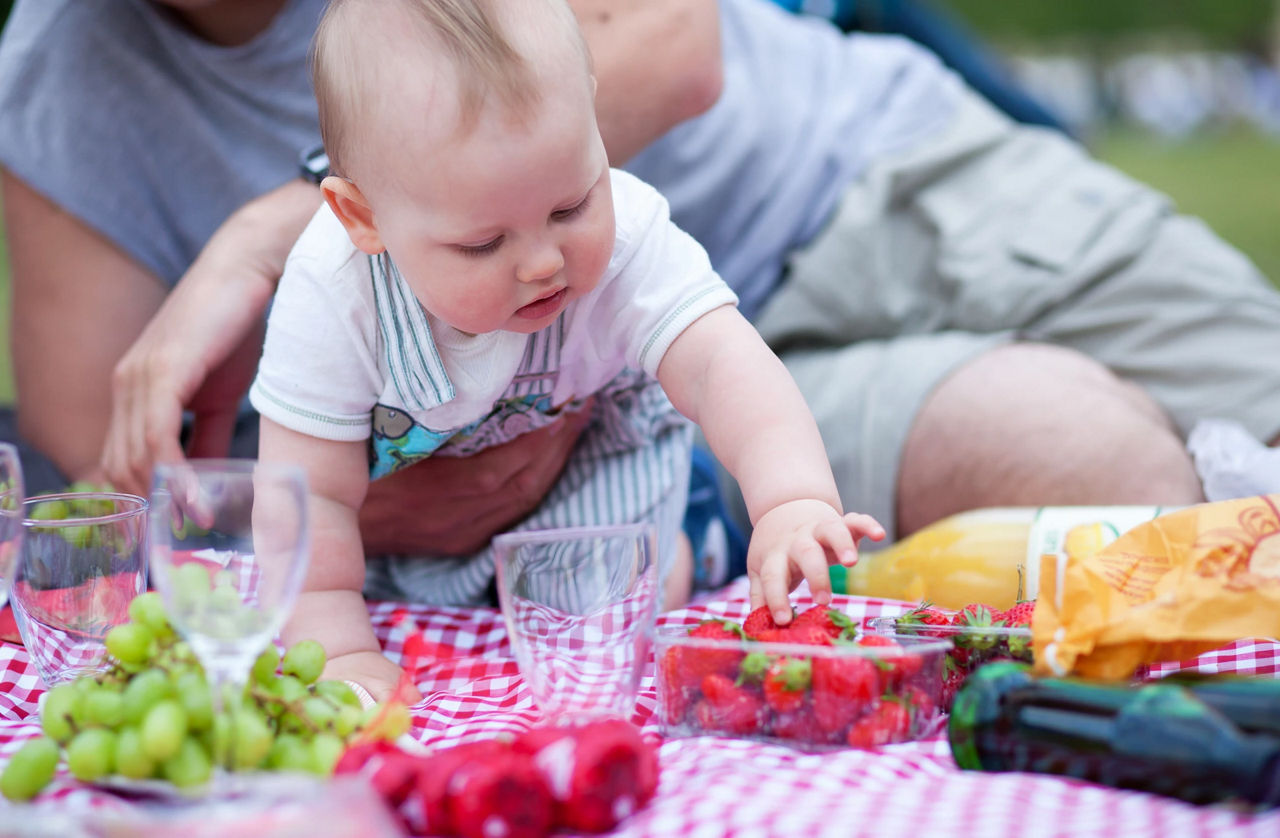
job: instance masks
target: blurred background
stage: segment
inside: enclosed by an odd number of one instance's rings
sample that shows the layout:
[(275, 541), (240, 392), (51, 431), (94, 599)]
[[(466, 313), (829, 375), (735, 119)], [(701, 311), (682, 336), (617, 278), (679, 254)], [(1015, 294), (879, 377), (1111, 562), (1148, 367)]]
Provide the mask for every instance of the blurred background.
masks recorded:
[[(951, 42), (983, 50), (984, 71), (1012, 80), (1101, 158), (1170, 195), (1182, 211), (1203, 217), (1218, 233), (1248, 254), (1272, 280), (1280, 283), (1280, 45), (1280, 0), (932, 0), (922, 5)], [(829, 16), (856, 6), (864, 28), (894, 29), (892, 17), (914, 4), (900, 0), (776, 0)], [(12, 381), (8, 361), (8, 259), (0, 238), (0, 404), (12, 401)], [(9, 11), (11, 0), (0, 0), (0, 24)]]

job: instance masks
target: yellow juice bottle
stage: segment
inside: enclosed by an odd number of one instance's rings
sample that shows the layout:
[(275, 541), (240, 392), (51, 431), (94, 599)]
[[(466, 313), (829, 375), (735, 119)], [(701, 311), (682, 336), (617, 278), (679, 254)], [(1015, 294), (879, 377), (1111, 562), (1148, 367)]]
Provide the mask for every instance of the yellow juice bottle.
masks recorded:
[(1041, 555), (1056, 554), (1060, 561), (1092, 555), (1127, 530), (1170, 509), (1156, 506), (1072, 507), (988, 508), (968, 511), (944, 518), (885, 549), (864, 551), (854, 568), (833, 568), (833, 588), (850, 594), (926, 602), (953, 610), (977, 601), (1004, 610), (1019, 601), (1036, 598)]

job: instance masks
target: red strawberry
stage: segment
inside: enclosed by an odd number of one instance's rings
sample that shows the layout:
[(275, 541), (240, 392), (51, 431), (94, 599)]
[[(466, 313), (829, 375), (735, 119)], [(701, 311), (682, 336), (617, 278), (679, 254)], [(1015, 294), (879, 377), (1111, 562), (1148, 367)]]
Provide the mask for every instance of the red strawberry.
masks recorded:
[[(729, 676), (735, 675), (744, 653), (736, 648), (700, 648), (695, 645), (682, 646), (681, 664), (684, 671), (683, 682), (687, 684), (699, 684), (707, 674), (717, 673)], [(744, 638), (743, 630), (735, 624), (719, 620), (706, 620), (690, 630), (689, 637), (714, 641), (730, 641), (740, 644)]]
[(804, 625), (817, 626), (833, 639), (839, 637), (847, 632), (851, 633), (855, 628), (854, 621), (843, 612), (826, 606), (815, 606), (798, 614), (790, 625), (793, 630)]
[(782, 657), (774, 661), (767, 669), (763, 678), (763, 691), (765, 702), (776, 712), (783, 713), (798, 710), (804, 702), (811, 681), (812, 671), (810, 660)]
[(555, 825), (579, 831), (600, 832), (612, 829), (618, 822), (643, 806), (656, 792), (658, 773), (656, 747), (643, 739), (638, 728), (619, 718), (588, 723), (577, 727), (536, 729), (521, 735), (513, 745), (517, 751), (529, 753), (549, 785), (555, 802)]
[(727, 677), (716, 673), (703, 678), (702, 687), (704, 699), (695, 706), (695, 713), (702, 728), (740, 734), (759, 731), (764, 706), (762, 699), (754, 693), (737, 685)]
[(836, 733), (849, 724), (880, 691), (878, 670), (868, 658), (851, 655), (843, 656), (825, 656), (815, 655), (812, 664), (812, 686), (814, 714), (819, 727), (829, 733)]
[(506, 838), (540, 838), (550, 832), (553, 824), (553, 799), (544, 777), (528, 754), (519, 753), (507, 745), (481, 758), (468, 759), (453, 772), (447, 787), (447, 807), (452, 830), (464, 838), (491, 838), (497, 834)]
[(811, 624), (799, 624), (798, 617), (796, 622), (780, 630), (781, 634), (780, 640), (784, 642), (803, 645), (815, 645), (826, 646), (831, 645), (833, 639), (829, 632), (817, 625)]
[(760, 606), (752, 611), (743, 622), (742, 628), (746, 636), (751, 639), (758, 639), (761, 632), (777, 629), (781, 627), (776, 623), (768, 606)]
[(685, 648), (680, 646), (671, 646), (658, 661), (660, 673), (658, 680), (660, 686), (664, 720), (668, 724), (679, 724), (685, 719), (692, 702), (685, 667), (683, 663)]
[(996, 621), (999, 611), (987, 605), (979, 603), (972, 603), (965, 606), (953, 616), (952, 624), (961, 626), (984, 627), (989, 627)]
[(797, 710), (775, 714), (771, 723), (771, 734), (779, 738), (809, 744), (817, 744), (831, 741), (831, 735), (819, 727), (810, 702), (804, 702)]
[(908, 736), (910, 728), (910, 714), (900, 701), (885, 700), (879, 702), (863, 717), (854, 722), (848, 733), (847, 742), (854, 748), (872, 748), (886, 744), (905, 740)]
[(907, 686), (903, 692), (901, 697), (908, 707), (912, 708), (917, 718), (927, 718), (932, 715), (936, 705), (932, 698), (921, 688), (914, 686)]
[(943, 681), (940, 693), (939, 702), (940, 706), (949, 711), (954, 697), (967, 676), (967, 670), (961, 665), (956, 663), (949, 655), (945, 660), (944, 664)]
[(1011, 608), (999, 615), (999, 619), (1008, 627), (1027, 627), (1031, 625), (1035, 607), (1035, 601), (1024, 601), (1016, 604)]
[(392, 810), (396, 810), (415, 789), (422, 760), (403, 751), (395, 745), (384, 740), (349, 747), (335, 764), (334, 775), (357, 773), (365, 776)]
[(901, 629), (911, 629), (910, 633), (923, 636), (938, 637), (950, 636), (951, 632), (947, 631), (945, 627), (952, 625), (952, 615), (948, 612), (941, 610), (926, 603), (900, 616), (896, 621), (896, 626)]
[(865, 635), (856, 642), (860, 645), (894, 650), (892, 654), (886, 654), (873, 660), (879, 666), (883, 665), (886, 676), (885, 687), (900, 684), (920, 671), (923, 665), (923, 661), (920, 655), (906, 650), (896, 641), (888, 637), (877, 635)]
[(985, 651), (994, 647), (999, 638), (991, 629), (999, 626), (997, 618), (998, 610), (978, 602), (964, 606), (953, 618), (953, 625), (963, 628), (977, 629), (973, 632), (962, 632), (951, 637), (958, 648), (963, 645), (975, 651)]
[(422, 825), (421, 830), (431, 834), (454, 834), (461, 829), (453, 823), (449, 805), (450, 784), (455, 773), (465, 764), (497, 758), (510, 747), (496, 740), (482, 740), (457, 745), (440, 750), (418, 760), (420, 766), (413, 799), (416, 804), (416, 810), (409, 813), (415, 826)]

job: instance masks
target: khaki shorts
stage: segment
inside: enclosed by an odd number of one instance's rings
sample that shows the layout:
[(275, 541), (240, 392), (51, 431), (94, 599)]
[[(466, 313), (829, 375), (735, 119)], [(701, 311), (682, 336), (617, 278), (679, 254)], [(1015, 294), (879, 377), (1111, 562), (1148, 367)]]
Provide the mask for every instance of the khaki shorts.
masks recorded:
[(827, 227), (789, 261), (787, 278), (757, 317), (756, 326), (789, 366), (818, 418), (847, 509), (873, 513), (892, 533), (898, 464), (911, 422), (931, 390), (959, 364), (1012, 339), (1045, 342), (1076, 349), (1147, 389), (1184, 434), (1203, 416), (1236, 418), (1264, 441), (1280, 433), (1280, 295), (1241, 254), (1217, 238), (1199, 221), (1175, 214), (1165, 197), (1088, 156), (1078, 145), (1049, 130), (1014, 125), (972, 93), (960, 105), (947, 131), (925, 145), (870, 169), (849, 187)]

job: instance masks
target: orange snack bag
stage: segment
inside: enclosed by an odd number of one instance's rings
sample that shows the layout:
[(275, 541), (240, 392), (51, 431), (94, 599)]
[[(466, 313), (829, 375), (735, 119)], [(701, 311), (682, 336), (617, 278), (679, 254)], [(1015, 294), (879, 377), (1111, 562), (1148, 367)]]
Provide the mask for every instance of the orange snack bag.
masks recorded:
[(1280, 638), (1280, 493), (1188, 507), (1137, 526), (1091, 556), (1060, 564), (1055, 556), (1042, 557), (1039, 595), (1033, 623), (1033, 648), (1037, 673), (1059, 676), (1070, 674), (1093, 678), (1122, 679), (1131, 676), (1140, 664), (1184, 660), (1244, 637)]

